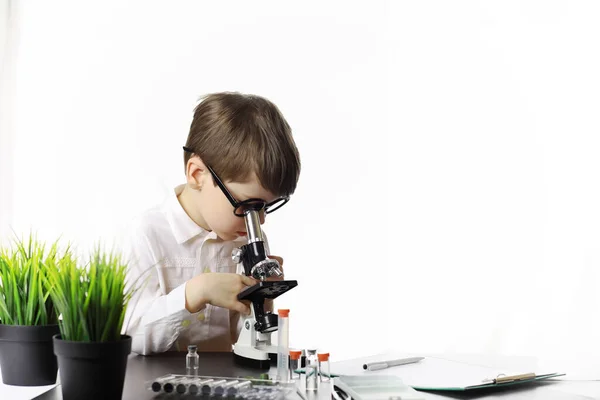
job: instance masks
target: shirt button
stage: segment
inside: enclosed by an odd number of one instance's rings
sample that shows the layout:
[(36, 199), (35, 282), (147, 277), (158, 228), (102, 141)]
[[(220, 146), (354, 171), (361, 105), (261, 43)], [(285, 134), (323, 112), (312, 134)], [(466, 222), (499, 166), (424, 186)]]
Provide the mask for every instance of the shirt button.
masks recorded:
[(204, 312), (200, 312), (197, 317), (197, 320), (199, 321), (203, 321), (207, 318), (206, 317)]
[(187, 328), (190, 324), (191, 322), (190, 321), (186, 319), (187, 320), (183, 320), (182, 322), (182, 326), (185, 328)]

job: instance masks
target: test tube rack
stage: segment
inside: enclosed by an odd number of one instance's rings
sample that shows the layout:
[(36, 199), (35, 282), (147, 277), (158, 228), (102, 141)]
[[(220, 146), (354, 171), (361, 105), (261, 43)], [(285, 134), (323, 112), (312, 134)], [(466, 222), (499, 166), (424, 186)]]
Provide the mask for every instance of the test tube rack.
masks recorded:
[(293, 383), (276, 382), (266, 379), (242, 378), (167, 374), (146, 383), (147, 389), (154, 394), (155, 399), (167, 398), (172, 399), (187, 399), (191, 398), (206, 399), (239, 400), (263, 399), (270, 400), (283, 400), (296, 391)]

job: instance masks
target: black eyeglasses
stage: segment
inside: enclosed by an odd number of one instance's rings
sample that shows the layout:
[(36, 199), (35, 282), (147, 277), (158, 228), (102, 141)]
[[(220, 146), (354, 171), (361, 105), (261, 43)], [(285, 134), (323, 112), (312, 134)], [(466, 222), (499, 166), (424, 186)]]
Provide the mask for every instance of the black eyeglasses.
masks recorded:
[[(289, 196), (283, 196), (269, 203), (262, 199), (253, 198), (238, 202), (232, 194), (228, 190), (224, 184), (212, 168), (206, 164), (206, 166), (217, 184), (225, 196), (234, 208), (234, 215), (240, 217), (244, 217), (245, 213), (250, 210), (262, 211), (264, 208), (265, 214), (269, 214), (284, 206), (289, 200)], [(194, 153), (192, 150), (184, 146), (183, 149), (187, 152)]]

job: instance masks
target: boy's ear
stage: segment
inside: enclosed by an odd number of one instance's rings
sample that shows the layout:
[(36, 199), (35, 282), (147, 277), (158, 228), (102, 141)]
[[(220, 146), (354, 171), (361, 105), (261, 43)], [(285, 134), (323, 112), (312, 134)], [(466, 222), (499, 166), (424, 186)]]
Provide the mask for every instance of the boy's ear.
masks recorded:
[(206, 177), (207, 168), (203, 162), (198, 156), (194, 156), (189, 159), (186, 166), (186, 177), (188, 186), (192, 189), (196, 190), (200, 190), (204, 184)]

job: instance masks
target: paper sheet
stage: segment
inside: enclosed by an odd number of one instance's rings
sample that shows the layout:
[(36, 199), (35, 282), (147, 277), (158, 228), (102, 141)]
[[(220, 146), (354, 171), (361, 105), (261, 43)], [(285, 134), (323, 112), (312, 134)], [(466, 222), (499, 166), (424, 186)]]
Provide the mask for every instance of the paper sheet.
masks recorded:
[(513, 374), (534, 371), (522, 371), (518, 372), (496, 369), (474, 364), (470, 364), (434, 357), (428, 357), (417, 363), (398, 366), (376, 371), (366, 371), (362, 368), (364, 363), (381, 361), (418, 356), (418, 354), (411, 354), (402, 353), (398, 354), (385, 354), (357, 359), (331, 363), (331, 373), (341, 375), (392, 375), (400, 377), (405, 384), (417, 388), (454, 388), (459, 389), (470, 386), (482, 385), (484, 380), (494, 378), (500, 374), (513, 375)]

